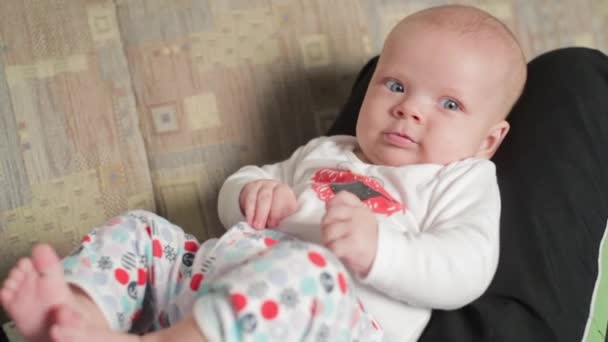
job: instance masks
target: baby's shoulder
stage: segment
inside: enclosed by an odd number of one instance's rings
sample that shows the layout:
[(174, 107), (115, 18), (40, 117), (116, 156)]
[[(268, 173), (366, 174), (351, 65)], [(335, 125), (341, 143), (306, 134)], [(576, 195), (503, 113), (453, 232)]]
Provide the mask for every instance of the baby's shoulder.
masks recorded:
[(485, 174), (490, 175), (495, 175), (496, 171), (495, 164), (491, 160), (479, 158), (469, 158), (462, 160), (458, 161), (448, 164), (441, 168), (440, 172), (440, 176), (446, 176), (450, 175), (454, 177), (469, 176), (481, 175)]

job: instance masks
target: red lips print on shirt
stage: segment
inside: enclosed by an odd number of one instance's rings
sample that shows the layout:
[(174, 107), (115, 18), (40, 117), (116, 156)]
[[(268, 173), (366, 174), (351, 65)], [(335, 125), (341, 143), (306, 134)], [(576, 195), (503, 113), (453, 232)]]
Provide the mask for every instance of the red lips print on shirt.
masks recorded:
[(325, 203), (340, 191), (348, 191), (355, 195), (375, 213), (389, 216), (396, 212), (405, 211), (406, 207), (395, 199), (375, 180), (369, 177), (351, 172), (347, 170), (331, 169), (319, 169), (313, 176), (311, 180), (314, 182), (311, 186), (317, 193), (319, 198)]

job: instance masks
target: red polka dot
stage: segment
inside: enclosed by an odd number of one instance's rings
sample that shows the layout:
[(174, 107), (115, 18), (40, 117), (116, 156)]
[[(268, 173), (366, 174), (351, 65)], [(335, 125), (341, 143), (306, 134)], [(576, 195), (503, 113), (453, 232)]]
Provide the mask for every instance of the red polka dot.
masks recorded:
[(347, 291), (347, 283), (345, 278), (343, 274), (342, 273), (338, 273), (338, 279), (339, 287), (342, 293), (345, 294)]
[(186, 241), (184, 247), (185, 250), (193, 253), (197, 251), (199, 246), (196, 242), (192, 241)]
[(380, 325), (374, 320), (370, 321), (372, 322), (372, 327), (373, 325), (374, 329), (379, 330), (381, 329)]
[(266, 238), (265, 237), (264, 242), (267, 247), (271, 247), (277, 244), (277, 241), (271, 238)]
[(310, 311), (311, 309), (311, 316), (314, 317), (321, 312), (320, 304), (316, 298), (314, 298), (312, 303), (311, 306)]
[(91, 237), (88, 235), (86, 235), (82, 238), (81, 243), (89, 242), (91, 241)]
[(118, 282), (124, 285), (126, 285), (129, 281), (129, 274), (123, 269), (116, 269), (115, 272), (115, 277)]
[(146, 226), (146, 228), (145, 229), (150, 238), (152, 237), (152, 234), (150, 226)]
[(160, 312), (158, 319), (159, 325), (164, 328), (168, 327), (170, 324), (168, 320), (168, 315), (163, 311)]
[(309, 252), (308, 255), (309, 260), (315, 265), (320, 267), (324, 267), (326, 265), (326, 261), (324, 257), (320, 254), (316, 252)]
[(192, 278), (190, 283), (190, 287), (193, 291), (197, 291), (200, 287), (201, 282), (204, 280), (204, 274), (200, 273), (196, 273)]
[(132, 319), (133, 322), (137, 320), (141, 317), (142, 313), (142, 310), (141, 309), (137, 311), (133, 314)]
[(87, 268), (91, 268), (92, 266), (90, 259), (86, 258), (82, 258), (84, 259), (81, 259), (81, 264), (85, 267)]
[(153, 253), (154, 257), (161, 258), (163, 254), (162, 246), (160, 241), (158, 240), (153, 240)]
[(264, 318), (268, 320), (272, 320), (277, 317), (279, 309), (279, 308), (276, 302), (270, 300), (263, 302), (261, 309), (261, 313)]
[(246, 307), (247, 303), (247, 299), (244, 295), (237, 293), (235, 293), (231, 295), (231, 302), (234, 309), (237, 313), (239, 312)]
[(138, 285), (143, 285), (146, 283), (146, 279), (147, 275), (145, 269), (139, 268), (138, 271)]
[(351, 328), (354, 328), (359, 321), (361, 315), (359, 310), (354, 310), (353, 314), (351, 318)]
[(361, 301), (359, 299), (358, 302), (360, 308), (362, 312), (365, 312), (365, 308)]

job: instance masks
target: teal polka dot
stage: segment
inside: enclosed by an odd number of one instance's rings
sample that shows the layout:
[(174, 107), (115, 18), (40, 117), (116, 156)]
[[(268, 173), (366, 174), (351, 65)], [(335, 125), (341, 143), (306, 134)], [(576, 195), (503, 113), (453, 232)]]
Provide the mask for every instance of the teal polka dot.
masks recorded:
[(242, 253), (238, 251), (227, 251), (223, 256), (223, 258), (227, 261), (234, 261), (240, 259), (242, 255)]
[(70, 269), (75, 267), (78, 263), (78, 258), (73, 256), (68, 256), (62, 261), (64, 269)]
[(254, 264), (254, 269), (258, 272), (263, 272), (271, 268), (273, 264), (271, 261), (267, 260), (257, 260)]
[(323, 305), (324, 312), (323, 313), (326, 318), (329, 318), (332, 314), (334, 310), (334, 301), (330, 298), (326, 298), (326, 299)]
[(132, 300), (128, 297), (124, 296), (121, 297), (121, 301), (122, 311), (125, 312), (130, 312), (132, 309), (132, 303), (131, 305)]
[(265, 335), (261, 333), (257, 333), (254, 338), (254, 342), (267, 342), (268, 340), (269, 339)]
[(237, 320), (233, 326), (231, 330), (227, 331), (227, 337), (233, 337), (231, 338), (227, 338), (227, 340), (241, 341), (242, 339), (242, 330), (240, 324), (238, 324), (238, 320)]
[(100, 256), (99, 254), (92, 253), (88, 253), (89, 261), (92, 264), (97, 264), (99, 260)]
[(300, 284), (301, 291), (303, 295), (308, 296), (312, 296), (317, 294), (317, 280), (311, 277), (307, 277), (302, 280)]
[(116, 229), (112, 231), (112, 240), (118, 243), (123, 243), (127, 242), (129, 238), (128, 233), (126, 230), (120, 229)]
[(183, 280), (179, 282), (178, 282), (175, 287), (174, 290), (174, 294), (177, 296), (182, 290), (184, 286), (184, 282)]
[(195, 296), (196, 300), (197, 299), (201, 297), (209, 292), (209, 284), (204, 282), (200, 285), (200, 286)]
[(141, 307), (144, 303), (144, 298), (141, 298), (141, 296), (139, 296), (136, 301), (136, 304), (135, 304), (137, 307)]
[(145, 249), (144, 254), (146, 257), (146, 265), (148, 262), (148, 260), (153, 260), (152, 252), (151, 248), (151, 244), (149, 243), (145, 245)]
[(342, 330), (336, 337), (336, 342), (347, 342), (351, 340), (350, 337), (350, 332), (346, 330)]

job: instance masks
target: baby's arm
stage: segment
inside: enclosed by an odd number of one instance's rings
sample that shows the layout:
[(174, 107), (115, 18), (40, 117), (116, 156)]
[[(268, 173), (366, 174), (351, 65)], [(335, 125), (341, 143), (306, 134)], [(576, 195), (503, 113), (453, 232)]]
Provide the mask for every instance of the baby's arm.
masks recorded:
[(499, 230), (500, 198), (493, 164), (487, 161), (458, 164), (443, 175), (443, 179), (438, 183), (428, 205), (427, 214), (422, 225), (423, 231), (418, 233), (408, 232), (404, 233), (387, 227), (380, 227), (376, 257), (370, 273), (363, 281), (397, 299), (415, 306), (446, 310), (459, 308), (474, 300), (482, 294), (490, 284), (497, 266), (499, 251)]
[(241, 210), (240, 201), (241, 193), (244, 187), (251, 183), (262, 180), (270, 180), (282, 183), (286, 182), (284, 175), (284, 169), (290, 167), (289, 160), (260, 167), (252, 165), (245, 166), (227, 178), (220, 190), (218, 200), (218, 211), (219, 217), (224, 227), (228, 228), (239, 222), (247, 220), (245, 213)]
[[(265, 165), (261, 167), (252, 165), (244, 166), (235, 173), (228, 177), (220, 190), (218, 201), (218, 211), (219, 217), (224, 227), (228, 228), (241, 221), (248, 221), (250, 224), (255, 215), (251, 213), (252, 209), (242, 207), (241, 204), (244, 200), (241, 195), (245, 192), (249, 191), (253, 188), (259, 188), (253, 190), (258, 190), (263, 186), (257, 187), (252, 183), (264, 180), (269, 182), (265, 182), (266, 189), (271, 188), (272, 182), (278, 182), (275, 186), (287, 185), (290, 192), (294, 181), (294, 175), (301, 161), (323, 138), (318, 138), (299, 148), (293, 153), (289, 159), (273, 164)], [(268, 226), (268, 223), (264, 217), (263, 227)], [(284, 195), (277, 198), (286, 198)], [(261, 192), (257, 197), (263, 196)], [(249, 189), (244, 188), (249, 185)], [(269, 222), (274, 224), (279, 222)], [(258, 211), (256, 207), (254, 212)]]

